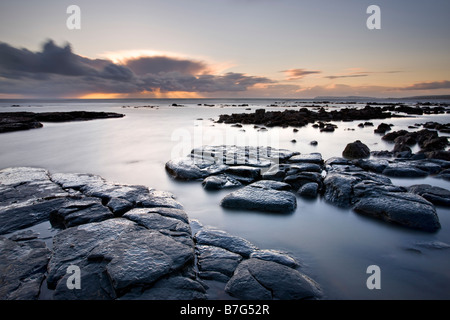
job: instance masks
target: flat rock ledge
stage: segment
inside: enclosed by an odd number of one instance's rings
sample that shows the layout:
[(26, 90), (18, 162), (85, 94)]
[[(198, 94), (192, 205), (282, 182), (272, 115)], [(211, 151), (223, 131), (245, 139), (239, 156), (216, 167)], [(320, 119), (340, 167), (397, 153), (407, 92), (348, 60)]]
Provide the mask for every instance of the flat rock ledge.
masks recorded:
[[(210, 299), (209, 282), (220, 283), (224, 294), (240, 299), (320, 299), (323, 294), (318, 284), (300, 271), (301, 266), (296, 259), (287, 253), (275, 250), (260, 249), (246, 240), (210, 226), (204, 226), (198, 221), (189, 219), (181, 204), (168, 192), (159, 191), (142, 186), (113, 183), (93, 174), (51, 173), (41, 168), (7, 168), (0, 171), (0, 294), (1, 300), (33, 300), (37, 299), (74, 300), (156, 300), (187, 300)], [(35, 227), (43, 223), (49, 223), (56, 232), (50, 241), (36, 232)], [(72, 283), (73, 267), (80, 269), (80, 289), (69, 289), (68, 283)]]

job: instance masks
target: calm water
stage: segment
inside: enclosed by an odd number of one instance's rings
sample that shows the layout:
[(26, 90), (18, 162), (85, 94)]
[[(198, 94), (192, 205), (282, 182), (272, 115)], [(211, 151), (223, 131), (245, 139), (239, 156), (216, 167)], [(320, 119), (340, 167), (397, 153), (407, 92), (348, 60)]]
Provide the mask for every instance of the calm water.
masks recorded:
[[(200, 182), (180, 182), (172, 180), (165, 172), (164, 165), (171, 157), (188, 154), (192, 147), (207, 144), (270, 145), (306, 153), (320, 152), (324, 159), (334, 156), (340, 156), (347, 143), (358, 139), (368, 145), (371, 150), (391, 150), (392, 146), (373, 133), (373, 127), (357, 128), (358, 122), (337, 122), (338, 128), (334, 133), (322, 133), (310, 126), (302, 128), (295, 133), (289, 128), (271, 128), (266, 132), (259, 132), (250, 125), (238, 128), (212, 122), (221, 114), (230, 113), (251, 112), (274, 102), (261, 100), (174, 101), (185, 107), (171, 107), (172, 100), (131, 101), (65, 101), (43, 102), (36, 101), (0, 102), (0, 112), (13, 111), (31, 111), (35, 112), (83, 110), (119, 112), (126, 114), (125, 118), (67, 123), (44, 123), (43, 129), (0, 134), (0, 168), (15, 166), (43, 167), (53, 172), (89, 172), (120, 183), (140, 184), (160, 190), (172, 191), (184, 206), (191, 219), (197, 219), (206, 225), (212, 225), (249, 240), (261, 248), (286, 250), (299, 259), (305, 272), (321, 284), (328, 299), (450, 299), (450, 250), (440, 250), (417, 247), (416, 241), (440, 241), (450, 244), (450, 209), (437, 207), (442, 229), (436, 233), (430, 234), (394, 226), (334, 207), (319, 199), (308, 201), (298, 198), (298, 209), (289, 215), (280, 215), (222, 209), (219, 201), (230, 191), (204, 192)], [(383, 120), (396, 126), (392, 130), (406, 129), (410, 125), (427, 121), (450, 122), (449, 114)], [(368, 290), (366, 268), (373, 263), (381, 267), (381, 290)], [(426, 183), (450, 189), (450, 182), (430, 177), (425, 179), (394, 179), (393, 183), (406, 186), (419, 183)], [(43, 239), (55, 232), (44, 224), (39, 226)], [(144, 105), (160, 106), (158, 108), (132, 108)], [(214, 104), (214, 107), (198, 106), (198, 103)], [(347, 106), (340, 104), (330, 104), (330, 108)], [(319, 142), (317, 146), (310, 146), (311, 139)], [(284, 110), (284, 108), (271, 107), (267, 110)], [(372, 120), (375, 126), (384, 121)], [(13, 104), (19, 104), (24, 107), (9, 107)], [(232, 107), (244, 103), (249, 106)], [(420, 253), (410, 248), (420, 249)]]

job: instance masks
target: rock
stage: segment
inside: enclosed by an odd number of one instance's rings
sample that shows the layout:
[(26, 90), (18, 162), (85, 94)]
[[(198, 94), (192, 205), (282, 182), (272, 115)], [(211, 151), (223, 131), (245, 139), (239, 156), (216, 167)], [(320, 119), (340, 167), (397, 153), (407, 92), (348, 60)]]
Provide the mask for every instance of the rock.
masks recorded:
[(284, 180), (284, 182), (290, 184), (293, 190), (298, 190), (305, 184), (310, 182), (314, 182), (318, 184), (320, 190), (322, 187), (323, 181), (321, 173), (316, 172), (299, 172), (301, 173), (286, 176)]
[(376, 133), (380, 133), (384, 134), (387, 131), (391, 130), (391, 125), (384, 123), (382, 123), (377, 127), (378, 128), (373, 131)]
[(102, 205), (101, 200), (97, 198), (86, 197), (81, 199), (68, 199), (57, 209), (51, 212), (50, 217), (54, 224), (62, 225), (66, 228), (93, 222), (98, 222), (115, 217), (108, 208)]
[(388, 158), (393, 157), (393, 152), (387, 151), (388, 150), (383, 150), (381, 151), (373, 151), (372, 150), (371, 155), (375, 157), (379, 157)]
[(205, 227), (195, 234), (194, 238), (195, 242), (199, 245), (206, 245), (213, 246), (225, 249), (232, 252), (236, 253), (244, 257), (249, 257), (251, 253), (258, 249), (257, 247), (248, 241), (240, 237), (234, 236), (224, 231), (211, 227)]
[[(219, 247), (211, 246), (197, 245), (198, 255), (198, 265), (200, 272), (200, 278), (203, 272), (215, 272), (220, 273), (224, 275), (228, 278), (232, 276), (234, 271), (242, 259), (242, 256), (227, 250)], [(222, 277), (218, 277), (219, 279), (223, 279)]]
[(120, 216), (124, 213), (133, 208), (133, 203), (127, 200), (119, 198), (112, 198), (112, 199), (108, 201), (107, 206), (113, 213), (116, 216)]
[(353, 195), (352, 185), (361, 180), (356, 177), (349, 175), (337, 173), (330, 173), (325, 177), (324, 182), (325, 188), (324, 199), (328, 202), (332, 203), (340, 207), (349, 207), (352, 205)]
[(312, 153), (310, 154), (305, 154), (295, 155), (289, 158), (288, 161), (288, 162), (293, 163), (306, 163), (321, 164), (324, 162), (320, 153)]
[(282, 181), (286, 175), (286, 171), (288, 170), (290, 166), (283, 164), (276, 164), (272, 166), (269, 169), (263, 173), (262, 174), (262, 179), (267, 180), (269, 180)]
[(300, 172), (322, 172), (322, 166), (318, 164), (314, 163), (298, 163), (290, 165), (289, 169), (286, 173), (286, 175), (290, 175), (299, 173)]
[[(321, 290), (317, 284), (311, 279), (297, 270), (288, 267), (274, 262), (251, 258), (240, 263), (233, 276), (226, 285), (225, 290), (231, 295), (240, 299), (263, 300), (277, 299), (284, 300), (316, 299), (322, 296)], [(278, 278), (276, 274), (283, 274), (283, 278)]]
[(280, 191), (268, 188), (261, 188), (250, 185), (229, 194), (222, 199), (221, 204), (225, 208), (249, 210), (253, 210), (282, 213), (287, 212), (292, 212), (296, 207), (296, 200), (295, 195), (287, 191)]
[(382, 172), (382, 174), (391, 177), (406, 177), (410, 178), (419, 177), (424, 177), (428, 176), (428, 172), (411, 166), (406, 163), (392, 163), (387, 166)]
[(230, 166), (226, 171), (226, 173), (236, 180), (242, 183), (246, 183), (247, 184), (255, 181), (259, 179), (261, 175), (261, 170), (260, 168), (256, 168), (249, 166)]
[(65, 198), (55, 198), (57, 199), (46, 200), (42, 199), (34, 200), (30, 200), (9, 205), (4, 207), (0, 207), (0, 234), (5, 234), (32, 226), (49, 220), (50, 214), (62, 206), (65, 202)]
[(310, 142), (310, 145), (317, 146), (318, 144), (319, 143), (315, 140), (314, 140)]
[(203, 188), (206, 190), (218, 190), (226, 188), (230, 188), (242, 186), (240, 182), (226, 174), (222, 174), (220, 175), (214, 176), (210, 176), (204, 179), (202, 183)]
[(290, 256), (284, 252), (277, 250), (269, 250), (265, 249), (263, 250), (257, 250), (253, 252), (250, 256), (250, 258), (255, 258), (263, 260), (275, 262), (280, 264), (285, 265), (291, 268), (295, 268), (299, 267), (299, 264), (296, 259)]
[(14, 241), (0, 236), (0, 271), (1, 277), (0, 284), (0, 300), (37, 300), (40, 292), (40, 286), (45, 276), (46, 267), (51, 254), (50, 250), (46, 247), (45, 242), (38, 240)]
[(378, 173), (382, 173), (385, 168), (390, 164), (387, 160), (378, 160), (364, 159), (360, 159), (354, 163), (358, 165), (358, 166), (367, 171), (370, 171)]
[(357, 140), (355, 142), (347, 144), (347, 145), (342, 154), (344, 158), (352, 159), (369, 158), (370, 156), (370, 149), (364, 144), (361, 141)]
[(156, 282), (152, 287), (145, 289), (137, 288), (121, 297), (120, 300), (202, 300), (207, 299), (205, 287), (200, 282), (190, 278), (181, 276), (173, 276), (168, 278), (164, 278)]
[(136, 200), (136, 205), (140, 207), (151, 208), (158, 207), (162, 207), (178, 209), (183, 209), (183, 206), (176, 200), (174, 195), (168, 192), (156, 190), (149, 190), (148, 192), (139, 194)]
[(283, 182), (268, 180), (259, 180), (259, 181), (252, 183), (251, 186), (257, 188), (269, 189), (280, 190), (285, 190), (287, 191), (291, 189), (291, 186), (288, 184)]
[(305, 184), (298, 190), (298, 194), (303, 197), (309, 198), (313, 198), (317, 197), (319, 187), (317, 183), (313, 182), (310, 182)]
[[(72, 264), (80, 267), (82, 274), (88, 271), (95, 275), (107, 274), (107, 278), (116, 293), (120, 293), (127, 288), (152, 284), (161, 278), (183, 268), (193, 261), (194, 255), (193, 242), (189, 245), (176, 241), (171, 237), (156, 231), (147, 229), (139, 226), (133, 222), (123, 218), (115, 218), (100, 222), (87, 224), (67, 229), (58, 233), (54, 239), (53, 254), (48, 267), (49, 274), (47, 280), (50, 287), (56, 287), (55, 296), (58, 291), (58, 287), (66, 273), (67, 266)], [(98, 297), (98, 287), (82, 287), (80, 293), (84, 294), (87, 299)], [(98, 283), (104, 283), (104, 279), (98, 279)]]
[(354, 211), (361, 214), (370, 216), (405, 226), (430, 232), (434, 232), (440, 228), (439, 220), (435, 209), (432, 204), (420, 196), (408, 193), (388, 193), (381, 196), (371, 197), (364, 197), (354, 206)]
[(46, 112), (42, 113), (24, 112), (2, 112), (0, 115), (0, 133), (39, 128), (43, 127), (42, 122), (56, 122), (79, 121), (98, 119), (117, 118), (122, 117), (125, 115), (109, 112), (100, 112), (78, 111), (72, 111), (70, 112)]
[[(207, 170), (201, 167), (208, 165), (213, 166), (212, 162), (207, 163), (203, 162), (194, 161), (194, 159), (188, 157), (172, 160), (168, 161), (165, 166), (167, 172), (177, 179), (184, 180), (194, 180), (204, 178), (209, 175), (222, 173), (227, 167), (225, 166), (220, 166), (216, 167), (212, 170)], [(198, 162), (201, 166), (197, 165)]]
[(432, 186), (428, 184), (420, 184), (416, 185), (413, 185), (408, 188), (408, 191), (412, 193), (417, 194), (421, 196), (432, 203), (436, 205), (446, 206), (450, 206), (450, 191), (446, 189), (440, 187)]

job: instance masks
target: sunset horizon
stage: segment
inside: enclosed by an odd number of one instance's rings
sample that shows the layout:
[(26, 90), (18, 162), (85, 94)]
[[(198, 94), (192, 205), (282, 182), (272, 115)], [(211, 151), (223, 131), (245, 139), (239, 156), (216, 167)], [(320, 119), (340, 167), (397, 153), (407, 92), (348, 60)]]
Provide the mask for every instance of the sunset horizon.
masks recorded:
[[(0, 5), (0, 98), (68, 98), (93, 99), (112, 98), (259, 98), (312, 99), (318, 96), (394, 98), (450, 94), (450, 63), (446, 53), (450, 51), (446, 31), (450, 29), (450, 22), (442, 17), (450, 8), (448, 2), (435, 0), (431, 6), (415, 0), (404, 5), (378, 0), (380, 11), (380, 29), (370, 30), (365, 24), (372, 16), (365, 11), (372, 4), (366, 0), (356, 4), (329, 1), (318, 4), (311, 1), (228, 1), (222, 2), (190, 1), (149, 2), (134, 0), (126, 3), (107, 4), (78, 1), (80, 29), (69, 29), (66, 24), (70, 22), (71, 14), (65, 12), (71, 3), (44, 1), (37, 3), (5, 2)], [(27, 23), (11, 29), (13, 13), (20, 14)], [(183, 19), (184, 12), (189, 12), (189, 19)]]

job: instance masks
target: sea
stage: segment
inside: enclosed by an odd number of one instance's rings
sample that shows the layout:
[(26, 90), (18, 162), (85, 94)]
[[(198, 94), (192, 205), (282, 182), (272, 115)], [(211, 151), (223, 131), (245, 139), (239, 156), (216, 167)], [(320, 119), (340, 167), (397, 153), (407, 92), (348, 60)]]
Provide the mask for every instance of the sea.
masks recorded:
[[(450, 237), (450, 208), (436, 207), (442, 228), (435, 233), (428, 233), (394, 225), (357, 214), (350, 209), (342, 209), (327, 203), (321, 198), (307, 200), (297, 197), (297, 210), (288, 214), (274, 214), (240, 210), (227, 210), (220, 206), (221, 199), (232, 190), (204, 191), (200, 181), (178, 182), (166, 173), (165, 162), (186, 155), (195, 147), (203, 145), (236, 145), (269, 146), (305, 153), (320, 152), (324, 160), (341, 155), (348, 142), (360, 140), (373, 151), (392, 150), (393, 145), (382, 140), (380, 135), (373, 131), (382, 122), (393, 124), (392, 130), (418, 130), (407, 127), (431, 121), (449, 124), (450, 114), (412, 115), (381, 120), (370, 120), (375, 127), (357, 127), (363, 121), (335, 122), (337, 129), (333, 132), (321, 132), (310, 124), (294, 132), (292, 127), (274, 127), (262, 132), (250, 124), (238, 127), (216, 122), (221, 114), (250, 113), (262, 108), (271, 111), (295, 110), (303, 107), (333, 109), (352, 107), (361, 108), (373, 101), (365, 100), (348, 101), (336, 99), (330, 101), (270, 99), (126, 99), (120, 100), (0, 100), (0, 112), (100, 111), (122, 113), (126, 117), (114, 119), (58, 123), (44, 122), (43, 128), (0, 134), (0, 169), (22, 166), (45, 168), (53, 173), (92, 173), (118, 183), (144, 185), (150, 188), (172, 192), (183, 205), (190, 219), (195, 219), (204, 225), (210, 225), (246, 239), (262, 249), (275, 249), (289, 253), (300, 262), (300, 270), (320, 284), (326, 300), (409, 299), (450, 299)], [(450, 189), (450, 182), (433, 177), (416, 179), (406, 178), (391, 178), (393, 184), (405, 186), (423, 183)], [(33, 227), (41, 236), (51, 248), (51, 237), (58, 231), (46, 222)], [(380, 289), (370, 289), (367, 283), (371, 275), (369, 266), (378, 265), (380, 272)], [(408, 105), (416, 105), (417, 100), (401, 100)], [(394, 103), (390, 100), (376, 103)], [(431, 106), (436, 105), (438, 101), (432, 101)], [(310, 144), (314, 139), (318, 145)], [(228, 297), (214, 296), (218, 299)]]

